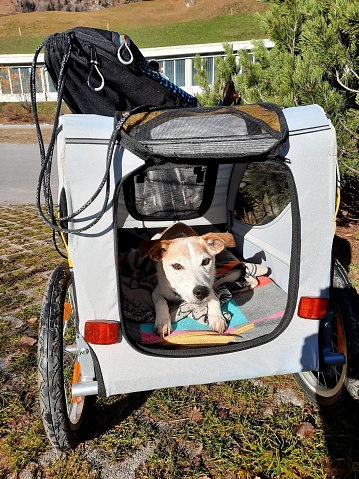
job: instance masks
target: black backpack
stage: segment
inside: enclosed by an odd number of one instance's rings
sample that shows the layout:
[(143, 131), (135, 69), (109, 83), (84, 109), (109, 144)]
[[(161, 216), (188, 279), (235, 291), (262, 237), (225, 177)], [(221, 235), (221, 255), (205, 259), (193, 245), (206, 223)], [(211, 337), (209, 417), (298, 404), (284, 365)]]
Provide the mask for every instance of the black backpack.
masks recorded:
[(137, 47), (128, 36), (106, 30), (84, 27), (77, 27), (62, 33), (56, 33), (47, 37), (42, 44), (45, 48), (45, 64), (48, 72), (59, 92), (64, 81), (62, 97), (73, 113), (97, 114), (107, 116), (113, 116), (116, 111), (128, 111), (138, 106), (145, 105), (168, 107), (194, 107), (198, 104), (195, 98), (171, 82), (153, 69)]
[[(83, 27), (78, 27), (67, 31), (48, 36), (35, 52), (30, 75), (30, 89), (32, 106), (40, 150), (41, 167), (36, 195), (36, 203), (40, 215), (53, 231), (79, 233), (88, 229), (99, 221), (107, 207), (109, 178), (108, 173), (112, 159), (113, 150), (123, 123), (127, 117), (137, 110), (163, 108), (184, 108), (197, 106), (197, 99), (175, 85), (159, 73), (158, 64), (154, 66), (147, 61), (137, 47), (128, 36), (105, 30)], [(50, 181), (53, 155), (62, 100), (66, 102), (73, 113), (113, 116), (115, 120), (115, 127), (109, 143), (107, 157), (107, 167), (104, 177), (95, 193), (80, 209), (69, 216), (58, 218), (55, 213)], [(45, 46), (45, 64), (48, 72), (55, 84), (58, 94), (53, 130), (49, 145), (45, 148), (38, 116), (36, 97), (36, 69), (38, 56)], [(106, 198), (102, 209), (91, 224), (74, 232), (62, 226), (70, 219), (74, 218), (91, 204), (106, 184)], [(43, 190), (47, 217), (42, 209), (41, 196)], [(127, 112), (120, 121), (116, 120), (119, 112)]]

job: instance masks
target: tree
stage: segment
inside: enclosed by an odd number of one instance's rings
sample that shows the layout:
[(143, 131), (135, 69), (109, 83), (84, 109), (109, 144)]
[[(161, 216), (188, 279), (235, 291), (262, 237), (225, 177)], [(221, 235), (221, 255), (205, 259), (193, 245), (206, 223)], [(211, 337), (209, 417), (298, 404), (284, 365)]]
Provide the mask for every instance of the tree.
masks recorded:
[(225, 57), (216, 57), (215, 62), (216, 74), (214, 84), (209, 83), (206, 68), (207, 60), (197, 55), (194, 60), (194, 67), (196, 71), (194, 79), (201, 88), (203, 92), (198, 95), (199, 102), (204, 106), (216, 105), (222, 96), (223, 90), (225, 85), (228, 80), (236, 71), (237, 66), (236, 62), (236, 58), (233, 51), (233, 46), (227, 43), (223, 45), (225, 54)]
[[(359, 2), (350, 0), (269, 0), (270, 9), (259, 17), (267, 37), (274, 41), (275, 47), (270, 50), (266, 49), (261, 41), (254, 42), (253, 52), (256, 62), (248, 52), (242, 51), (238, 52), (239, 62), (231, 71), (236, 88), (241, 94), (244, 102), (253, 103), (265, 101), (275, 102), (282, 107), (288, 107), (318, 103), (329, 114), (337, 131), (339, 159), (343, 176), (347, 178), (359, 172)], [(215, 85), (208, 100), (216, 96), (220, 97), (219, 85)]]

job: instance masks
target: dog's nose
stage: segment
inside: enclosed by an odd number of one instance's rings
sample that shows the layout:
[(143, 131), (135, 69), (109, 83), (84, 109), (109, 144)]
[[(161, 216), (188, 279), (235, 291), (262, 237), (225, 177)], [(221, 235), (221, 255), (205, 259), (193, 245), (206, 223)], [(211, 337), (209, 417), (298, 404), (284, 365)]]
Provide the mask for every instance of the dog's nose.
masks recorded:
[(209, 295), (209, 290), (207, 287), (203, 286), (197, 286), (193, 289), (193, 293), (196, 298), (200, 300), (202, 300)]

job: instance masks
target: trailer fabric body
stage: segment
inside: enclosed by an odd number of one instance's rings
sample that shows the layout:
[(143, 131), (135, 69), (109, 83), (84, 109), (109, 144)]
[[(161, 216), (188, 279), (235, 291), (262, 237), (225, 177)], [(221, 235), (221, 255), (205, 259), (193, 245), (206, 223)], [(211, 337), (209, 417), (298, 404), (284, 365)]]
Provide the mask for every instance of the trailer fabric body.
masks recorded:
[[(296, 197), (272, 222), (258, 226), (250, 226), (232, 218), (235, 199), (246, 164), (259, 158), (249, 155), (234, 163), (228, 160), (219, 162), (212, 203), (202, 217), (186, 220), (187, 225), (208, 227), (226, 223), (237, 241), (237, 253), (245, 259), (260, 258), (262, 263), (273, 270), (272, 280), (292, 299), (287, 306), (287, 318), (274, 332), (247, 343), (214, 353), (206, 349), (203, 354), (177, 353), (162, 355), (141, 350), (128, 342), (123, 326), (121, 307), (121, 292), (118, 268), (118, 254), (121, 247), (117, 232), (122, 229), (165, 228), (174, 222), (162, 219), (153, 221), (136, 219), (129, 215), (121, 184), (136, 170), (141, 171), (146, 161), (121, 145), (116, 146), (110, 172), (110, 202), (102, 219), (87, 232), (68, 235), (68, 249), (73, 268), (81, 335), (86, 321), (100, 319), (119, 321), (122, 326), (122, 337), (116, 345), (90, 345), (101, 369), (104, 392), (106, 396), (123, 393), (157, 388), (281, 374), (317, 369), (319, 361), (318, 342), (319, 321), (303, 319), (297, 316), (298, 301), (303, 296), (329, 297), (331, 267), (327, 253), (331, 251), (334, 232), (336, 176), (336, 136), (330, 121), (319, 106), (312, 105), (306, 107), (290, 108), (283, 111), (290, 132), (279, 158), (290, 172)], [(94, 115), (66, 115), (60, 118), (61, 127), (57, 147), (60, 194), (63, 189), (66, 195), (68, 212), (76, 211), (97, 188), (105, 171), (107, 146), (113, 127), (113, 118)], [(69, 225), (74, 228), (85, 225), (95, 217), (103, 202), (103, 191), (94, 202)]]

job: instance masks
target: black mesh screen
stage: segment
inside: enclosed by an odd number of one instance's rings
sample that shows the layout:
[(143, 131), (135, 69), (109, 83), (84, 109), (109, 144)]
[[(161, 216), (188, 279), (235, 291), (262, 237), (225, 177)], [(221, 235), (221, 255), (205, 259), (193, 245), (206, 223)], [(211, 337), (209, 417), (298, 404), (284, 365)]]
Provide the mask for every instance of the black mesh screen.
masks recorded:
[(127, 178), (124, 184), (124, 197), (128, 211), (136, 220), (181, 220), (197, 218), (203, 215), (209, 207), (213, 199), (218, 167), (214, 166), (166, 163), (159, 165), (151, 166)]

